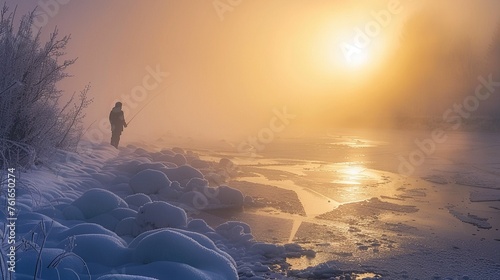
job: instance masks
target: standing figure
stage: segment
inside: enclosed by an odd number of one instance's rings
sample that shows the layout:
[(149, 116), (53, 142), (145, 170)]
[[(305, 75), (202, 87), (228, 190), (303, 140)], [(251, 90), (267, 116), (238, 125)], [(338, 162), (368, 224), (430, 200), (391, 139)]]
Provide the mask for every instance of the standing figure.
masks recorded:
[(120, 102), (116, 102), (115, 106), (111, 111), (109, 117), (109, 122), (110, 120), (112, 134), (111, 139), (111, 145), (117, 148), (120, 140), (120, 137), (124, 127), (127, 127), (127, 123), (125, 121), (124, 117), (124, 113), (122, 110), (122, 103)]

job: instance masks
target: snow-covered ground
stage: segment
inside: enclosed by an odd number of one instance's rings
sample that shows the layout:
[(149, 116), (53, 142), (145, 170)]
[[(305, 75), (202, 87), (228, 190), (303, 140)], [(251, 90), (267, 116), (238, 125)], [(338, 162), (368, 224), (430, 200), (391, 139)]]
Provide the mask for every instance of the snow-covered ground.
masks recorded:
[[(223, 184), (235, 167), (227, 159), (216, 162), (201, 161), (195, 154), (178, 149), (164, 149), (160, 151), (150, 151), (131, 145), (118, 151), (107, 145), (99, 145), (84, 154), (78, 155), (61, 152), (49, 165), (36, 168), (27, 172), (12, 172), (11, 177), (15, 179), (15, 204), (8, 208), (6, 199), (2, 199), (2, 224), (14, 223), (16, 228), (3, 227), (2, 272), (5, 279), (40, 279), (242, 279), (283, 278), (282, 272), (288, 266), (285, 261), (288, 256), (297, 257), (313, 254), (296, 244), (272, 244), (255, 241), (250, 228), (246, 223), (227, 221), (213, 228), (201, 219), (193, 219), (192, 215), (208, 209), (242, 209), (246, 197), (239, 191)], [(8, 196), (8, 183), (2, 185), (2, 196)], [(15, 237), (15, 244), (9, 244), (9, 233)], [(210, 187), (208, 179), (219, 183)], [(3, 174), (5, 179), (9, 176), (7, 169)], [(9, 269), (16, 272), (6, 276)]]
[[(2, 269), (10, 268), (9, 218), (15, 217), (15, 279), (72, 279), (355, 279), (500, 279), (500, 171), (498, 135), (473, 136), (465, 134), (451, 135), (446, 143), (441, 143), (409, 177), (398, 174), (399, 158), (417, 149), (412, 139), (426, 135), (405, 135), (407, 141), (402, 141), (399, 134), (364, 136), (348, 134), (329, 135), (321, 138), (275, 140), (257, 157), (248, 157), (223, 144), (207, 150), (206, 146), (185, 149), (175, 148), (171, 141), (126, 146), (117, 150), (107, 145), (99, 145), (80, 155), (61, 153), (54, 156), (53, 162), (26, 172), (14, 172), (16, 193), (14, 209), (7, 209), (8, 183), (2, 184), (2, 218), (3, 226)], [(8, 170), (3, 170), (3, 178), (8, 177)], [(10, 216), (9, 210), (14, 210), (16, 216)]]

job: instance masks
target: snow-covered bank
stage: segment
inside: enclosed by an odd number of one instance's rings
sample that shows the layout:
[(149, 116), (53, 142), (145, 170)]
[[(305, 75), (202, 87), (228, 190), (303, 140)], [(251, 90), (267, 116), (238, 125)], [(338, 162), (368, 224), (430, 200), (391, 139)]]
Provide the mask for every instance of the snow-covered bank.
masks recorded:
[[(296, 244), (280, 245), (257, 242), (252, 235), (251, 228), (243, 222), (226, 222), (212, 229), (204, 220), (190, 218), (190, 213), (198, 213), (206, 209), (240, 209), (246, 201), (251, 203), (251, 198), (245, 198), (241, 192), (224, 184), (234, 168), (227, 159), (216, 162), (201, 161), (195, 154), (178, 149), (168, 149), (154, 152), (131, 146), (116, 151), (106, 145), (96, 147), (89, 155), (72, 155), (61, 152), (56, 161), (47, 167), (39, 167), (25, 173), (17, 173), (17, 199), (15, 207), (17, 214), (15, 279), (52, 279), (246, 279), (285, 278), (286, 258), (314, 254)], [(6, 205), (2, 205), (2, 221), (6, 223)], [(4, 249), (9, 247), (4, 230)], [(6, 259), (5, 249), (2, 258)]]

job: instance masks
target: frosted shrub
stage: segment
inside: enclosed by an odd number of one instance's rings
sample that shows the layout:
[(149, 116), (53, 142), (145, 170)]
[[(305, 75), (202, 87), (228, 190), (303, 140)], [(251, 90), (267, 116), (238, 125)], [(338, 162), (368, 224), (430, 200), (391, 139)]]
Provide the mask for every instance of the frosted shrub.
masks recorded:
[(59, 38), (57, 28), (50, 35), (48, 41), (42, 44), (40, 31), (35, 34), (32, 30), (34, 12), (22, 17), (18, 28), (14, 28), (14, 17), (5, 5), (0, 12), (0, 75), (0, 164), (4, 168), (8, 165), (30, 166), (36, 160), (42, 160), (53, 152), (54, 148), (75, 149), (82, 132), (81, 122), (85, 115), (84, 110), (92, 101), (86, 96), (89, 90), (88, 86), (83, 89), (78, 96), (73, 95), (66, 103), (60, 104), (59, 100), (64, 94), (55, 84), (68, 76), (65, 69), (74, 63), (75, 59), (66, 60), (62, 59), (70, 37), (66, 36)]

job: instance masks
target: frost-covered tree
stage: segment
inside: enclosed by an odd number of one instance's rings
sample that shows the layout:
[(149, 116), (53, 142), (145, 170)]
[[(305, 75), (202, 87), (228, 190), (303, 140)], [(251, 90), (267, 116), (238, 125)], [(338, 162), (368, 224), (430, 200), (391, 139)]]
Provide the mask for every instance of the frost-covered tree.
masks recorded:
[(81, 124), (85, 109), (92, 101), (87, 95), (89, 90), (88, 86), (83, 89), (77, 98), (73, 95), (68, 102), (61, 104), (60, 100), (63, 95), (62, 91), (57, 88), (57, 82), (69, 76), (65, 71), (76, 59), (66, 60), (62, 58), (70, 36), (59, 37), (56, 29), (51, 33), (47, 42), (41, 43), (41, 32), (34, 33), (32, 28), (34, 16), (33, 12), (22, 17), (18, 26), (15, 26), (14, 14), (9, 12), (8, 8), (4, 5), (0, 15), (0, 165), (5, 168), (7, 164), (22, 165), (29, 165), (36, 159), (42, 159), (52, 152), (54, 148), (70, 149), (75, 147), (81, 135)]

